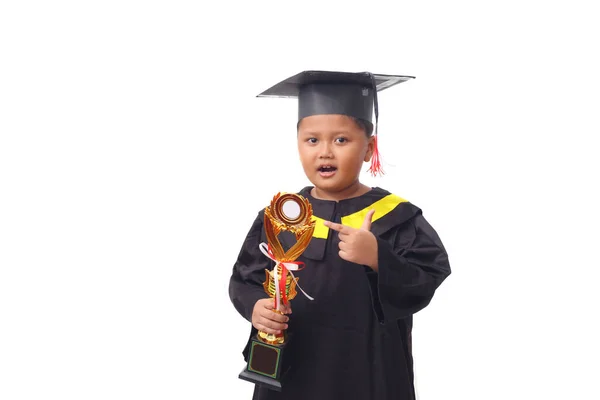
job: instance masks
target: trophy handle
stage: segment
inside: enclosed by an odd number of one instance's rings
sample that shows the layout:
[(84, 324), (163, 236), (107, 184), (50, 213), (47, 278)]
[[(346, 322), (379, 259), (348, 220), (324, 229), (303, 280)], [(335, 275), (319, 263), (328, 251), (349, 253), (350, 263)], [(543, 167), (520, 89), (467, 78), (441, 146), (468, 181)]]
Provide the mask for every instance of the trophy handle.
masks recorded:
[[(282, 267), (279, 265), (272, 271), (265, 269), (265, 281), (263, 284), (264, 291), (269, 295), (271, 299), (274, 299), (276, 295), (276, 290), (280, 289), (275, 287), (275, 283), (274, 274), (281, 276), (282, 271)], [(267, 333), (259, 330), (258, 337), (264, 342), (270, 344), (283, 344), (286, 339), (286, 332), (285, 330), (280, 334), (276, 335)], [(292, 277), (292, 274), (287, 274), (286, 278), (285, 287), (286, 295), (288, 302), (294, 298), (297, 294), (296, 288), (299, 278)], [(282, 314), (284, 313), (274, 307), (273, 311)]]

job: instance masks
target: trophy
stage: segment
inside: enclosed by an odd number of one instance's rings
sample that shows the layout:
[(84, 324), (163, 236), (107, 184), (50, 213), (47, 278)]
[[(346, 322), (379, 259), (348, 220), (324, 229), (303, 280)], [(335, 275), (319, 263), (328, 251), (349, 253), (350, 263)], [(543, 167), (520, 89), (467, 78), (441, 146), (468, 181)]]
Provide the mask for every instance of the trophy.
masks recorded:
[[(316, 222), (312, 220), (312, 207), (306, 198), (297, 194), (279, 193), (273, 197), (269, 207), (265, 208), (264, 219), (264, 226), (268, 243), (260, 243), (260, 249), (264, 255), (274, 261), (275, 265), (271, 271), (265, 270), (266, 278), (263, 285), (265, 292), (274, 300), (274, 311), (282, 314), (282, 305), (287, 305), (297, 294), (297, 286), (309, 300), (313, 299), (302, 291), (292, 271), (300, 270), (303, 263), (295, 261), (306, 249), (312, 237)], [(284, 378), (290, 367), (289, 359), (285, 357), (285, 349), (291, 337), (285, 330), (278, 334), (272, 334), (260, 331), (251, 339), (247, 367), (240, 373), (239, 378), (264, 386), (277, 391), (281, 391)], [(283, 231), (288, 231), (295, 235), (296, 243), (285, 251), (277, 236)]]

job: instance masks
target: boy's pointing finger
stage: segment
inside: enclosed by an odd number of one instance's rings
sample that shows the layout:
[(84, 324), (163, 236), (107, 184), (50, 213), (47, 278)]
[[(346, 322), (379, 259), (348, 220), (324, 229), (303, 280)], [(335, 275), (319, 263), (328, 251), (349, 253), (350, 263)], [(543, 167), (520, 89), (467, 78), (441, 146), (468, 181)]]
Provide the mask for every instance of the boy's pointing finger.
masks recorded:
[(341, 233), (347, 233), (348, 229), (348, 227), (344, 225), (328, 221), (324, 221), (324, 225), (330, 228), (331, 229)]

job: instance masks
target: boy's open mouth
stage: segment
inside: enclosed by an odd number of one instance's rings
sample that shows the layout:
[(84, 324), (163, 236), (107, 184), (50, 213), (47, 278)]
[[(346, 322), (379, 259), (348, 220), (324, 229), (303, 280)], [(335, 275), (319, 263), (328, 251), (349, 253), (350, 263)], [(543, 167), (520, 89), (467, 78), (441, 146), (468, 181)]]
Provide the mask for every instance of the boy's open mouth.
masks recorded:
[(323, 165), (318, 168), (319, 175), (322, 177), (326, 178), (335, 175), (337, 169), (338, 168), (330, 165)]
[(324, 173), (333, 172), (337, 170), (337, 168), (336, 167), (328, 165), (326, 165), (318, 168), (318, 171), (321, 172), (326, 172)]

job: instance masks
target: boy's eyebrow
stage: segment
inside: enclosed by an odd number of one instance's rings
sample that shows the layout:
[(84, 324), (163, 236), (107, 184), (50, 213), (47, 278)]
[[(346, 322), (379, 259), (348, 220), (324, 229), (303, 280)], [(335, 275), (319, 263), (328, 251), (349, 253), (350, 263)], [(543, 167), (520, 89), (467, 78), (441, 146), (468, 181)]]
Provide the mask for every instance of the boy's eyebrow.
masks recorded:
[(347, 137), (351, 136), (350, 132), (348, 131), (331, 131), (333, 132), (329, 132), (327, 136), (334, 138), (335, 137), (343, 136)]
[(321, 134), (321, 132), (320, 131), (304, 130), (299, 130), (298, 134), (299, 133), (301, 135), (310, 135), (312, 136)]
[(299, 134), (310, 135), (314, 136), (317, 135), (328, 135), (326, 134), (335, 135), (344, 134), (348, 135), (350, 131), (348, 130), (339, 130), (327, 132), (318, 131), (306, 130), (304, 131), (299, 131)]

